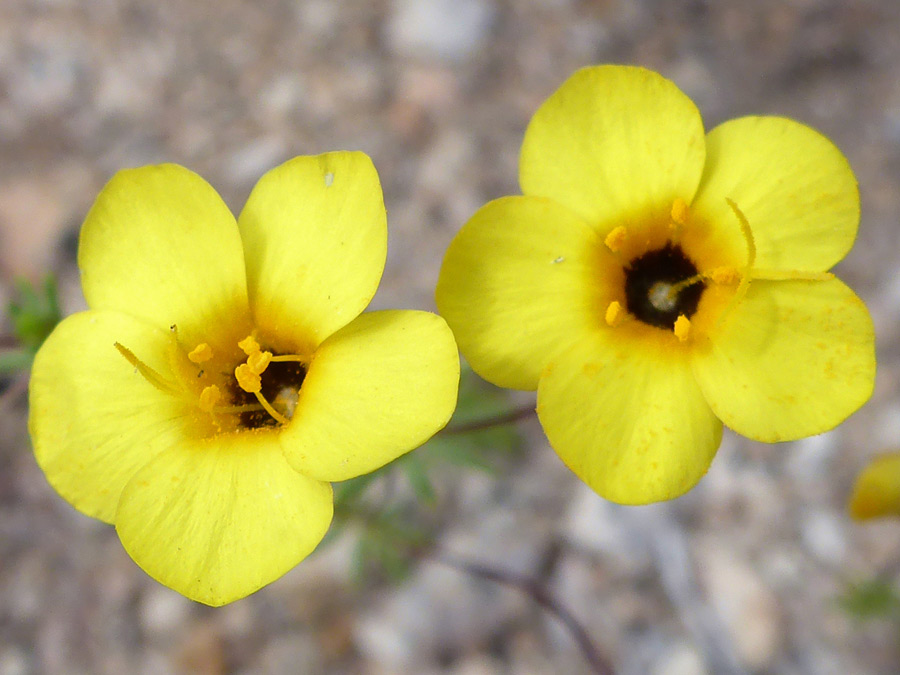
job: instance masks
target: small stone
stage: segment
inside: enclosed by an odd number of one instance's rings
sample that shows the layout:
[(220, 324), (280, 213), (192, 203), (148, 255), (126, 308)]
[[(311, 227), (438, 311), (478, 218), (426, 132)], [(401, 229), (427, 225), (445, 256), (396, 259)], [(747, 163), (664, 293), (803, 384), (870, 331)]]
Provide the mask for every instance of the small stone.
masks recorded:
[(487, 0), (394, 0), (392, 14), (386, 29), (389, 43), (396, 52), (409, 55), (429, 55), (452, 61), (461, 60), (475, 52), (485, 38), (493, 22), (495, 11), (493, 4)]

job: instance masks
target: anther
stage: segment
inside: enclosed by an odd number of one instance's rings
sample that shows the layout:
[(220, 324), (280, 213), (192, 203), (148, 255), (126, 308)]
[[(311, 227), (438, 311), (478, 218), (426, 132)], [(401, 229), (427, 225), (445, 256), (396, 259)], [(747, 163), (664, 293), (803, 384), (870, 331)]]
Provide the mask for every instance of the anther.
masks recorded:
[(249, 334), (249, 336), (237, 343), (239, 347), (248, 357), (260, 351), (261, 349), (259, 344), (253, 336)]
[(257, 352), (249, 355), (246, 363), (251, 371), (257, 375), (261, 375), (265, 371), (272, 359), (272, 353), (268, 351), (257, 351)]
[(261, 389), (261, 381), (260, 374), (254, 372), (248, 363), (241, 363), (234, 371), (235, 377), (239, 385), (245, 392), (252, 393), (258, 393)]
[(681, 227), (687, 223), (689, 216), (689, 206), (682, 198), (676, 198), (673, 203), (670, 214), (671, 219), (674, 224)]
[(604, 243), (611, 252), (616, 253), (619, 251), (627, 238), (627, 229), (623, 226), (618, 226), (611, 230), (604, 240)]
[(220, 389), (215, 385), (211, 385), (204, 388), (201, 393), (199, 399), (199, 407), (203, 412), (212, 413), (216, 405), (222, 397)]
[(188, 355), (189, 360), (194, 363), (199, 364), (208, 361), (214, 356), (211, 347), (206, 343), (201, 343), (194, 348)]
[(683, 314), (678, 316), (674, 324), (673, 329), (675, 335), (680, 342), (685, 342), (689, 337), (691, 326), (691, 321)]
[(612, 301), (607, 308), (605, 315), (605, 322), (611, 327), (616, 327), (623, 321), (625, 312), (621, 304), (617, 301)]

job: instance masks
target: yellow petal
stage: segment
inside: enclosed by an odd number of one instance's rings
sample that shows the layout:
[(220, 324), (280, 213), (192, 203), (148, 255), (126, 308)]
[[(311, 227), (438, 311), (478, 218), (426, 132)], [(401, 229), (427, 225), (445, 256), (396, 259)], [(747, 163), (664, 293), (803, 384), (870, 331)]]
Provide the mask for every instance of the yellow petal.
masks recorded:
[(180, 400), (156, 389), (126, 361), (113, 345), (118, 341), (134, 351), (148, 365), (162, 373), (168, 368), (166, 356), (171, 337), (168, 331), (161, 331), (145, 322), (117, 312), (91, 311), (70, 316), (59, 324), (37, 353), (31, 374), (29, 427), (37, 460), (51, 485), (79, 511), (112, 523), (121, 490), (137, 471), (159, 453), (182, 439), (189, 425), (189, 410)]
[(609, 300), (605, 298), (598, 258), (609, 255), (595, 233), (574, 214), (551, 200), (532, 197), (507, 197), (491, 202), (479, 210), (455, 237), (446, 254), (437, 285), (436, 300), (439, 310), (453, 329), (463, 354), (478, 374), (501, 387), (535, 390), (540, 372), (555, 352), (603, 323)]
[(873, 326), (866, 308), (856, 295), (838, 279), (825, 281), (753, 281), (742, 301), (733, 308), (718, 329), (714, 331), (706, 348), (694, 351), (694, 370), (706, 397), (714, 411), (726, 425), (743, 435), (766, 442), (791, 440), (823, 432), (836, 426), (861, 406), (871, 396), (875, 370)]
[[(212, 187), (196, 174), (180, 166), (168, 164), (120, 171), (104, 187), (86, 218), (81, 234), (78, 256), (84, 294), (91, 308), (116, 310), (146, 319), (164, 330), (175, 324), (188, 349), (211, 340), (208, 326), (235, 323), (237, 317), (244, 320), (248, 317), (243, 252), (234, 217)], [(226, 346), (211, 344), (213, 351)]]
[(356, 317), (368, 304), (377, 289), (386, 258), (386, 215), (378, 175), (368, 156), (359, 152), (335, 152), (316, 156), (297, 157), (266, 173), (255, 186), (239, 218), (239, 225), (246, 252), (248, 285), (256, 325), (263, 333), (300, 335), (305, 343), (293, 347), (299, 352), (310, 353), (321, 341)]
[(861, 472), (855, 482), (849, 504), (851, 517), (861, 520), (891, 515), (900, 515), (900, 453), (894, 452), (874, 458)]
[(297, 470), (320, 480), (340, 481), (373, 471), (423, 443), (448, 422), (456, 403), (459, 375), (459, 358), (452, 334), (443, 319), (427, 312), (391, 310), (365, 313), (325, 341), (316, 352), (303, 384), (293, 418), (281, 437), (286, 457)]
[(538, 415), (551, 445), (568, 467), (604, 498), (624, 504), (641, 504), (674, 498), (689, 490), (705, 474), (720, 443), (722, 426), (712, 413), (695, 381), (688, 362), (681, 353), (641, 348), (615, 339), (615, 331), (605, 337), (600, 334), (580, 342), (547, 368), (538, 386)]
[(606, 65), (585, 68), (576, 72), (539, 108), (527, 128), (520, 157), (520, 184), (524, 194), (551, 198), (570, 208), (595, 227), (607, 222), (611, 214), (625, 219), (650, 212), (668, 215), (676, 198), (690, 204), (702, 173), (705, 153), (702, 121), (696, 106), (673, 83), (654, 72), (636, 67)]
[(756, 246), (756, 267), (824, 271), (844, 257), (855, 239), (859, 220), (859, 198), (856, 180), (846, 159), (829, 140), (809, 127), (788, 119), (772, 117), (746, 117), (729, 121), (712, 130), (707, 139), (707, 161), (700, 187), (691, 209), (697, 216), (714, 224), (731, 227), (735, 217), (725, 199), (732, 199), (750, 223)]
[(140, 567), (161, 583), (194, 600), (216, 607), (243, 597), (282, 576), (313, 551), (326, 532), (332, 517), (332, 486), (301, 475), (289, 467), (272, 435), (243, 433), (184, 443), (162, 453), (144, 468), (124, 487), (114, 523), (124, 548)]

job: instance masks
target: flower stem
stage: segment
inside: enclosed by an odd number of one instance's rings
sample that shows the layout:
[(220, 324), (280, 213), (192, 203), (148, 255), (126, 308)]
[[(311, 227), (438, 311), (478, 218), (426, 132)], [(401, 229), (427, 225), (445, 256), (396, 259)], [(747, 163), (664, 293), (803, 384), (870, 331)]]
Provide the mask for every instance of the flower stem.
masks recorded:
[(584, 627), (570, 610), (543, 585), (537, 578), (491, 567), (482, 563), (469, 561), (435, 550), (428, 556), (432, 561), (454, 568), (471, 576), (491, 581), (518, 589), (547, 611), (556, 616), (573, 638), (594, 673), (601, 675), (613, 675), (614, 671), (611, 665), (594, 643)]
[(521, 407), (486, 419), (463, 422), (444, 428), (438, 435), (452, 435), (461, 434), (484, 430), (500, 426), (508, 425), (528, 418), (534, 415), (536, 411), (535, 404), (530, 403)]

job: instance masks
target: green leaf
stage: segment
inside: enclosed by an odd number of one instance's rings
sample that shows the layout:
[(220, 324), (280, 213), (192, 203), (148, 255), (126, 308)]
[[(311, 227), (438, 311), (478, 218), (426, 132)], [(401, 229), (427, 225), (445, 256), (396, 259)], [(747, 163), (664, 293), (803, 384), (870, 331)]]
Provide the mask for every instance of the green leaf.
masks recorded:
[(62, 318), (59, 306), (57, 286), (55, 280), (51, 275), (44, 279), (39, 292), (28, 280), (21, 279), (16, 282), (16, 298), (9, 303), (8, 311), (16, 338), (22, 346), (33, 354), (49, 335)]
[(431, 506), (435, 505), (437, 500), (435, 491), (432, 483), (427, 473), (425, 460), (418, 453), (413, 452), (406, 455), (402, 458), (400, 464), (416, 496), (427, 503)]
[(894, 587), (889, 582), (877, 578), (856, 583), (849, 584), (844, 594), (837, 598), (838, 605), (848, 614), (861, 620), (894, 617), (900, 619), (900, 597)]
[(33, 354), (29, 351), (19, 349), (0, 352), (0, 375), (8, 374), (22, 370), (26, 370), (30, 368), (33, 360)]

